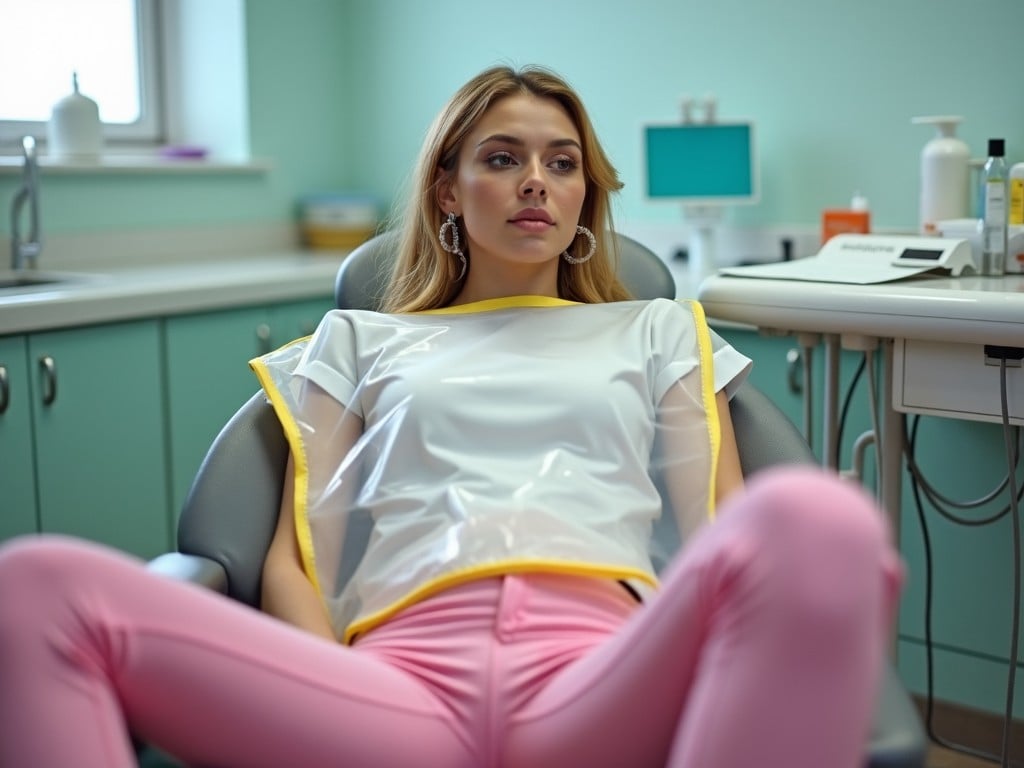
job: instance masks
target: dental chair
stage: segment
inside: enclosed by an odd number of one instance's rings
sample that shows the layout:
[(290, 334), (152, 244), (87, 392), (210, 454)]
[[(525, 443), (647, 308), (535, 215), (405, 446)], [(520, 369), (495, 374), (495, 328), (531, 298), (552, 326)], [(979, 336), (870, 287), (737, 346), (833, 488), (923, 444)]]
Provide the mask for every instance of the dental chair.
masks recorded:
[[(178, 523), (178, 551), (160, 556), (148, 565), (153, 571), (206, 586), (254, 607), (259, 607), (262, 563), (275, 528), (288, 449), (277, 418), (261, 391), (247, 401), (216, 437), (193, 483)], [(731, 402), (731, 414), (745, 477), (766, 467), (784, 463), (815, 463), (814, 456), (799, 431), (768, 398), (747, 381)], [(865, 765), (871, 768), (925, 768), (926, 739), (917, 712), (891, 665), (886, 666), (871, 733), (866, 735)], [(336, 277), (335, 296), (339, 308), (377, 309), (395, 249), (393, 235), (385, 233), (358, 247), (342, 264)], [(620, 277), (635, 296), (675, 298), (675, 285), (667, 266), (654, 254), (635, 240), (619, 235)], [(142, 749), (139, 763), (147, 768), (178, 764), (151, 750)]]

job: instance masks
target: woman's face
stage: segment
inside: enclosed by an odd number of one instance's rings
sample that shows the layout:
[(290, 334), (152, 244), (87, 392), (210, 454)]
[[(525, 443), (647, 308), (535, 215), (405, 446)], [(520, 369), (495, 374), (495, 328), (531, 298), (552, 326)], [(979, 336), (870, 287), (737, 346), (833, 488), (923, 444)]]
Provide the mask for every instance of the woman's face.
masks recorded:
[(472, 263), (470, 274), (520, 271), (541, 267), (557, 280), (558, 257), (573, 241), (586, 192), (581, 138), (570, 116), (556, 100), (524, 94), (506, 97), (493, 104), (465, 140), (458, 156), (458, 169), (446, 196), (442, 191), (442, 207), (463, 217), (462, 235), (468, 242)]

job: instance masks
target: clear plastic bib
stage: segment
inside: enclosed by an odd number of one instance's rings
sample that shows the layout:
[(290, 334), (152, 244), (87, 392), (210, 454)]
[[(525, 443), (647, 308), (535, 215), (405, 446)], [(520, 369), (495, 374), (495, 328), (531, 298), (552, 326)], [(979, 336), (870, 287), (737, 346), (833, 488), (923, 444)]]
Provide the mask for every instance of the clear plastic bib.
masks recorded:
[[(295, 522), (305, 569), (325, 601), (338, 638), (348, 641), (418, 600), (462, 581), (516, 571), (542, 571), (592, 575), (627, 581), (641, 594), (657, 586), (657, 570), (679, 540), (710, 519), (719, 440), (712, 359), (724, 343), (708, 331), (699, 304), (667, 301), (578, 304), (540, 297), (517, 297), (416, 314), (394, 315), (349, 310), (329, 312), (314, 335), (251, 362), (287, 434), (296, 469)], [(748, 361), (734, 353), (730, 379), (745, 371)]]

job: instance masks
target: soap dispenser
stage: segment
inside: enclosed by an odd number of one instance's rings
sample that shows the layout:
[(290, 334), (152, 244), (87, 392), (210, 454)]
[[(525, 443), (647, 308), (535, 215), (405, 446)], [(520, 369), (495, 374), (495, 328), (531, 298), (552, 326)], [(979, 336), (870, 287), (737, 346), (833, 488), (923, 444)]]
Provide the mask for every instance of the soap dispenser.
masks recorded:
[(72, 81), (73, 92), (56, 103), (53, 109), (48, 125), (49, 154), (56, 160), (75, 162), (99, 162), (102, 144), (102, 132), (98, 106), (96, 102), (80, 92), (77, 73), (73, 73)]
[(964, 118), (957, 116), (928, 116), (911, 118), (913, 123), (935, 125), (937, 133), (924, 147), (921, 154), (920, 185), (919, 229), (921, 234), (930, 235), (938, 234), (938, 221), (961, 219), (970, 217), (970, 153), (967, 144), (955, 135), (956, 127)]

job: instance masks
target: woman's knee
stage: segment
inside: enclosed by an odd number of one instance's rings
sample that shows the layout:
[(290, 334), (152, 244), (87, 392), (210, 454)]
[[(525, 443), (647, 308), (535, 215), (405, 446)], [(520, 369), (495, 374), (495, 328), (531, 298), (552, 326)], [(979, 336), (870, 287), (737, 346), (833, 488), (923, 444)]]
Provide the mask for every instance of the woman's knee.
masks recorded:
[[(888, 523), (883, 512), (861, 488), (829, 471), (811, 467), (785, 467), (760, 473), (750, 481), (745, 494), (735, 500), (736, 506), (746, 506), (747, 524), (762, 530), (764, 537), (781, 539), (784, 546), (794, 552), (836, 547), (845, 550), (857, 549), (880, 552), (886, 548), (889, 540)], [(723, 510), (723, 519), (729, 511)], [(806, 545), (797, 549), (796, 544)]]
[(821, 468), (783, 468), (761, 474), (748, 484), (747, 492), (735, 500), (735, 508), (722, 510), (722, 521), (734, 514), (743, 541), (747, 541), (758, 590), (775, 595), (797, 613), (805, 608), (809, 614), (862, 616), (875, 611), (883, 617), (895, 601), (900, 579), (899, 557), (891, 545), (885, 514), (862, 489)]

